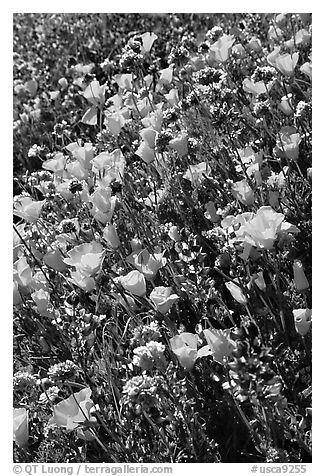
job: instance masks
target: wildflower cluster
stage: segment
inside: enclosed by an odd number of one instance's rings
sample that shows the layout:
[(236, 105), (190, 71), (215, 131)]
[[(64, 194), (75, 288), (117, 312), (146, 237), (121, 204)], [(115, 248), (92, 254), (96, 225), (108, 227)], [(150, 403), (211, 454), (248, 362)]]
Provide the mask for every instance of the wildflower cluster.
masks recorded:
[(14, 459), (18, 462), (284, 462), (309, 462), (311, 457), (311, 319), (312, 315), (311, 230), (311, 113), (311, 14), (267, 14), (14, 14), (14, 209), (13, 270), (14, 338)]

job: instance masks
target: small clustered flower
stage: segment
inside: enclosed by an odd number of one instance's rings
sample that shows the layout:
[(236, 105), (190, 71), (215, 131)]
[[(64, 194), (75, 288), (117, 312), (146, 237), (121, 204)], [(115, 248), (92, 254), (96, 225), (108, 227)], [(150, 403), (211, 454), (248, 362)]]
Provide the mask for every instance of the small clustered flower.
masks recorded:
[(38, 146), (39, 145), (35, 144), (29, 149), (28, 153), (28, 157), (35, 157), (39, 155), (42, 150), (42, 147)]
[(158, 368), (163, 368), (166, 362), (164, 356), (165, 346), (159, 342), (153, 341), (149, 341), (145, 346), (141, 346), (134, 349), (133, 364), (140, 367), (144, 370), (150, 370), (155, 366)]
[(223, 32), (223, 31), (222, 27), (218, 26), (214, 26), (213, 28), (209, 30), (206, 34), (206, 36), (211, 42), (215, 42), (222, 36)]
[(31, 388), (35, 386), (37, 381), (36, 377), (33, 376), (33, 375), (26, 371), (19, 371), (14, 374), (13, 381), (13, 387), (14, 391), (21, 390), (26, 390)]
[(156, 406), (159, 398), (158, 393), (158, 389), (162, 386), (163, 382), (162, 377), (156, 376), (152, 377), (144, 374), (132, 377), (123, 387), (122, 393), (124, 394), (124, 404), (136, 404), (140, 405), (144, 408), (151, 408)]
[(76, 376), (78, 372), (78, 366), (71, 361), (69, 360), (64, 361), (66, 362), (60, 362), (62, 363), (55, 364), (48, 369), (48, 375), (50, 379), (54, 380), (58, 380), (62, 381), (70, 379), (76, 377)]
[(300, 119), (301, 120), (311, 120), (312, 112), (312, 108), (311, 104), (304, 101), (299, 101), (296, 107), (295, 116), (295, 117)]
[(264, 81), (262, 82), (268, 83), (272, 81), (276, 78), (276, 69), (270, 66), (258, 66), (255, 70), (251, 78), (254, 82)]
[(162, 336), (160, 331), (158, 321), (152, 321), (149, 325), (145, 325), (137, 327), (133, 330), (133, 335), (130, 341), (131, 347), (136, 347), (145, 346), (148, 342), (153, 341), (159, 341)]
[(65, 233), (77, 232), (76, 231), (76, 226), (74, 222), (70, 219), (66, 219), (62, 220), (59, 226), (60, 232)]
[(60, 390), (58, 386), (50, 386), (47, 390), (40, 395), (39, 399), (40, 403), (44, 404), (45, 403), (51, 402), (53, 403), (58, 397), (59, 392)]
[(221, 78), (223, 74), (220, 70), (211, 67), (207, 67), (193, 74), (194, 80), (203, 85), (207, 86), (213, 83), (218, 83)]

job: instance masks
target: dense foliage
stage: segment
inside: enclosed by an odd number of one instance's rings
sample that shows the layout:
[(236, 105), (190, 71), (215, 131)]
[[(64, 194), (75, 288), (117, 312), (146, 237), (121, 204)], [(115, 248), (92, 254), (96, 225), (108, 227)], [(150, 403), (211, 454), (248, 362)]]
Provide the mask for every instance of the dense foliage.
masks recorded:
[(311, 456), (311, 14), (14, 14), (14, 344), (14, 461), (24, 462), (309, 462)]

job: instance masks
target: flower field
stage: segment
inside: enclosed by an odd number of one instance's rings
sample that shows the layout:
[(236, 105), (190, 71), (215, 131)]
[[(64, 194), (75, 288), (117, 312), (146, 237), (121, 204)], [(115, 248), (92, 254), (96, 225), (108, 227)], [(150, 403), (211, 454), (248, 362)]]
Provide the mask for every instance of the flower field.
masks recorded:
[(248, 463), (311, 463), (311, 359), (312, 272), (311, 267), (312, 93), (311, 14), (78, 14), (20, 13), (13, 16), (13, 111), (13, 195), (13, 352), (13, 461), (20, 463)]

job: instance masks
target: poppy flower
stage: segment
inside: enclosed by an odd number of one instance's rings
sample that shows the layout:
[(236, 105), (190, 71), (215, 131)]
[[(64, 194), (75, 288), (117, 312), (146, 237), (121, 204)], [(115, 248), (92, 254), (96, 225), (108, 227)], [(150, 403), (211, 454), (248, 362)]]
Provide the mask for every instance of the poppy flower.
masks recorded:
[(188, 152), (188, 137), (187, 132), (183, 131), (176, 137), (170, 141), (169, 142), (169, 147), (176, 151), (178, 153), (180, 157), (184, 157)]
[(239, 229), (235, 232), (237, 237), (242, 241), (244, 241), (258, 248), (265, 249), (272, 249), (275, 241), (278, 237), (280, 233), (295, 233), (299, 230), (291, 224), (284, 221), (284, 214), (276, 212), (269, 206), (262, 206), (252, 218), (248, 217)]
[(149, 53), (151, 49), (154, 42), (158, 37), (155, 33), (151, 32), (147, 32), (139, 36), (141, 39), (142, 43), (141, 52), (144, 53)]
[(63, 180), (55, 182), (55, 184), (56, 192), (62, 196), (66, 201), (71, 201), (74, 196), (70, 189), (71, 181), (70, 179), (63, 179)]
[(289, 126), (285, 126), (281, 128), (281, 129), (278, 135), (275, 151), (278, 156), (281, 157), (285, 156), (287, 159), (295, 161), (299, 158), (299, 145), (301, 141), (301, 136), (294, 127)]
[(230, 356), (235, 348), (235, 343), (230, 337), (230, 330), (218, 330), (211, 328), (202, 331), (206, 339), (212, 356), (213, 356), (214, 360), (221, 364), (224, 364), (224, 359)]
[(259, 271), (261, 272), (256, 273), (252, 278), (254, 282), (258, 287), (261, 291), (265, 291), (266, 289), (266, 285), (263, 274), (263, 271)]
[(300, 71), (306, 75), (311, 81), (312, 79), (312, 63), (310, 62), (306, 62), (300, 67)]
[(21, 256), (14, 264), (14, 276), (15, 280), (20, 287), (25, 288), (31, 285), (32, 281), (32, 271), (29, 265), (25, 256)]
[(83, 169), (88, 170), (92, 169), (91, 168), (91, 161), (94, 157), (94, 149), (92, 144), (90, 143), (86, 143), (82, 146), (77, 142), (73, 142), (75, 143), (70, 143), (66, 148), (72, 155), (74, 158), (78, 160)]
[(281, 55), (279, 54), (275, 56), (274, 61), (274, 65), (276, 69), (286, 76), (291, 77), (294, 75), (294, 71), (298, 61), (299, 57), (299, 53), (295, 51), (292, 55), (288, 53)]
[(24, 408), (13, 408), (13, 439), (19, 447), (25, 448), (28, 444), (29, 434), (28, 426), (29, 418), (29, 411)]
[(311, 34), (304, 28), (299, 30), (298, 31), (295, 35), (295, 41), (296, 45), (307, 45), (311, 40)]
[(287, 95), (289, 96), (283, 96), (279, 105), (279, 109), (287, 116), (289, 116), (293, 114), (294, 113), (294, 109), (292, 107), (292, 103), (290, 100), (290, 99), (292, 95), (290, 94)]
[(280, 47), (278, 46), (276, 47), (275, 47), (273, 51), (267, 56), (267, 61), (271, 66), (275, 67), (276, 58), (280, 55)]
[(137, 156), (141, 158), (144, 162), (148, 164), (154, 161), (155, 157), (155, 154), (154, 149), (149, 147), (145, 141), (141, 141), (141, 142), (138, 148), (135, 153)]
[(38, 88), (38, 82), (34, 79), (32, 79), (28, 81), (24, 84), (25, 91), (26, 89), (30, 94), (33, 98), (35, 96)]
[(66, 164), (67, 158), (63, 153), (59, 152), (59, 153), (55, 154), (53, 158), (47, 160), (42, 163), (42, 168), (46, 170), (48, 170), (59, 176), (62, 175)]
[(176, 294), (172, 294), (172, 288), (170, 287), (159, 286), (154, 288), (149, 297), (150, 299), (155, 305), (157, 309), (160, 313), (165, 314), (169, 311), (172, 306), (180, 297)]
[(235, 40), (233, 36), (231, 35), (223, 35), (214, 43), (210, 46), (210, 55), (211, 59), (219, 63), (222, 62), (220, 63), (226, 62), (231, 52), (232, 47)]
[(95, 80), (90, 83), (82, 94), (92, 106), (86, 111), (81, 120), (84, 123), (90, 125), (97, 125), (97, 109), (103, 106), (105, 102), (105, 93), (106, 85), (101, 86), (97, 80)]
[(196, 186), (200, 185), (205, 179), (205, 176), (209, 176), (211, 172), (211, 169), (209, 165), (205, 162), (201, 162), (198, 164), (189, 166), (186, 173), (184, 174), (184, 178), (192, 182), (193, 185)]
[(75, 271), (71, 271), (70, 274), (70, 278), (68, 278), (69, 281), (77, 286), (85, 292), (87, 293), (92, 291), (95, 287), (96, 285), (95, 281), (93, 277), (86, 276), (82, 274), (79, 270)]
[(134, 252), (126, 258), (126, 261), (134, 266), (138, 270), (148, 279), (154, 279), (159, 269), (165, 266), (167, 261), (163, 254), (158, 246), (151, 255), (147, 249), (145, 249)]
[(90, 202), (92, 203), (93, 207), (90, 212), (96, 220), (103, 224), (106, 224), (111, 221), (114, 211), (116, 203), (116, 196), (112, 196), (110, 187), (105, 187), (99, 186), (93, 193), (89, 198)]
[(141, 199), (138, 201), (143, 201), (144, 204), (149, 208), (156, 207), (163, 199), (166, 195), (166, 190), (164, 189), (157, 189), (159, 190), (154, 190), (151, 192), (149, 194), (145, 199)]
[(66, 170), (70, 176), (75, 178), (80, 181), (87, 180), (89, 175), (89, 171), (84, 169), (81, 165), (77, 160), (75, 160), (69, 162), (66, 167)]
[(120, 180), (120, 176), (123, 176), (125, 164), (125, 159), (120, 149), (116, 149), (110, 153), (106, 152), (102, 152), (91, 160), (92, 165), (92, 169), (94, 173), (103, 172), (105, 171), (105, 173), (111, 172), (111, 169), (116, 169), (116, 172), (118, 172), (117, 177), (113, 177)]
[(126, 120), (122, 114), (118, 112), (114, 112), (112, 113), (105, 113), (105, 118), (104, 123), (109, 132), (113, 135), (117, 137), (120, 133), (122, 129), (126, 122)]
[(123, 288), (136, 296), (143, 297), (146, 293), (146, 283), (145, 278), (143, 274), (137, 270), (135, 270), (130, 272), (126, 275), (115, 279), (115, 281), (120, 283), (123, 287)]
[(255, 96), (258, 96), (262, 94), (265, 94), (267, 90), (266, 89), (265, 83), (262, 81), (254, 82), (252, 79), (246, 78), (243, 81), (243, 90)]
[(159, 81), (161, 84), (168, 85), (172, 82), (173, 78), (174, 65), (172, 63), (169, 67), (159, 71), (160, 77), (159, 76)]
[(178, 104), (179, 102), (179, 94), (178, 89), (174, 88), (170, 90), (169, 93), (164, 95), (166, 99), (170, 106), (172, 106), (172, 107)]
[(176, 355), (179, 362), (185, 370), (190, 371), (194, 366), (197, 358), (210, 354), (210, 349), (206, 345), (198, 351), (197, 349), (198, 343), (198, 336), (194, 334), (186, 332), (184, 332), (178, 335), (177, 335), (170, 339), (170, 345), (173, 352)]
[(40, 315), (46, 317), (52, 317), (53, 315), (53, 307), (50, 300), (50, 296), (49, 292), (48, 292), (43, 289), (41, 289), (31, 294), (31, 298), (32, 298), (36, 305), (36, 308), (35, 308)]
[(160, 132), (161, 130), (162, 125), (163, 121), (163, 107), (164, 103), (159, 103), (156, 105), (152, 107), (154, 107), (154, 111), (149, 112), (141, 121), (142, 123), (146, 128), (149, 127), (153, 128), (155, 131)]
[[(15, 225), (18, 232), (18, 234), (15, 229), (13, 231), (13, 262), (14, 262), (21, 256), (23, 248), (23, 244), (20, 237), (21, 236), (24, 238), (26, 236), (25, 223), (21, 224)], [(20, 236), (18, 235), (19, 232)]]
[(27, 196), (23, 196), (15, 200), (14, 205), (14, 215), (22, 218), (26, 221), (30, 223), (35, 223), (38, 219), (41, 213), (42, 208), (46, 201), (47, 200), (39, 201), (34, 201), (31, 197)]
[(255, 37), (253, 37), (248, 41), (247, 45), (248, 49), (255, 52), (260, 52), (262, 49), (262, 47), (260, 39)]
[(95, 422), (96, 418), (91, 416), (90, 410), (95, 406), (91, 398), (91, 388), (84, 388), (79, 392), (72, 395), (68, 398), (53, 406), (53, 417), (49, 420), (49, 425), (52, 425), (65, 428), (66, 430), (70, 431), (75, 429), (87, 422)]
[(106, 86), (105, 84), (101, 86), (100, 87), (99, 81), (95, 80), (93, 80), (86, 88), (82, 95), (86, 98), (88, 102), (94, 106), (100, 106), (104, 104), (105, 102), (105, 92)]
[(148, 128), (145, 128), (140, 131), (140, 135), (142, 139), (146, 144), (146, 145), (152, 149), (156, 148), (155, 147), (156, 139), (158, 135), (158, 132), (151, 127), (146, 127)]
[(253, 204), (255, 200), (254, 192), (253, 191), (245, 179), (240, 181), (233, 183), (232, 188), (232, 193), (235, 199), (239, 201), (243, 204), (247, 206), (253, 205)]
[(123, 90), (125, 89), (129, 91), (132, 91), (133, 85), (133, 75), (130, 73), (126, 73), (128, 74), (120, 74), (113, 76), (113, 78), (112, 79), (118, 84), (119, 88)]
[(104, 251), (102, 245), (96, 241), (92, 241), (92, 242), (79, 245), (75, 247), (68, 252), (68, 257), (63, 260), (66, 264), (70, 266), (74, 266), (81, 275), (88, 277), (95, 275), (99, 270), (101, 266), (104, 255)]

